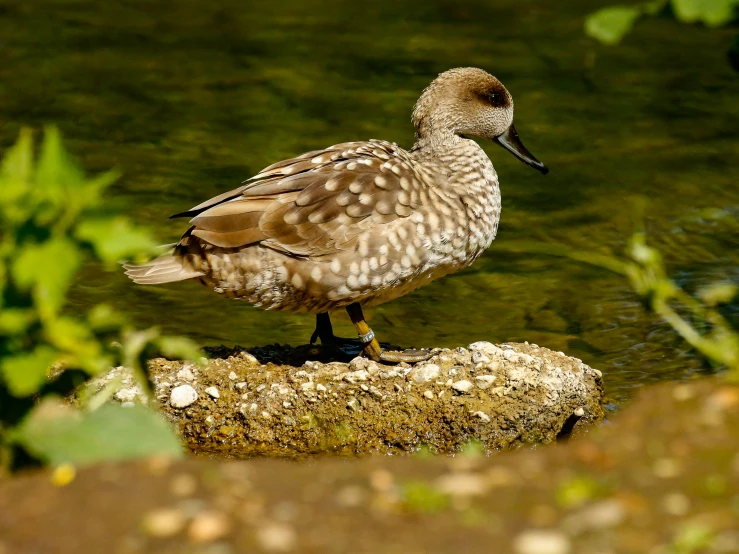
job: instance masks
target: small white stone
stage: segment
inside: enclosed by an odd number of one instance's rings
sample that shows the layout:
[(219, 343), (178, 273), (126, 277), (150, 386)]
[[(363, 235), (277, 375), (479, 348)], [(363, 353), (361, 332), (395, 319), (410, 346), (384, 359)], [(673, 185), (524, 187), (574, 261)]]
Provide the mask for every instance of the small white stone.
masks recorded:
[(475, 382), (477, 386), (481, 389), (486, 389), (492, 386), (496, 379), (496, 376), (492, 375), (481, 375), (475, 377)]
[(584, 408), (580, 407), (574, 411), (574, 415), (577, 417), (583, 417), (585, 414)]
[(256, 532), (257, 539), (262, 549), (272, 552), (287, 552), (295, 549), (297, 542), (297, 536), (292, 527), (284, 524), (274, 523), (260, 526)]
[(237, 389), (242, 390), (247, 387), (247, 382), (238, 382), (240, 383), (236, 383), (235, 386)]
[(467, 393), (471, 391), (474, 387), (473, 383), (467, 380), (462, 380), (454, 382), (451, 386), (451, 388), (458, 392), (463, 393)]
[(292, 405), (292, 403), (288, 401), (285, 401), (282, 403), (284, 408), (290, 408)]
[(261, 392), (266, 388), (266, 384), (261, 384), (257, 386), (256, 390), (257, 392)]
[(569, 554), (571, 551), (571, 544), (569, 538), (563, 533), (556, 530), (534, 529), (530, 529), (518, 535), (514, 541), (514, 552), (517, 554)]
[(472, 362), (475, 364), (488, 364), (491, 360), (486, 354), (479, 350), (473, 350), (472, 355)]
[(409, 373), (411, 380), (417, 383), (422, 383), (434, 380), (440, 376), (440, 369), (438, 365), (434, 364), (426, 364), (424, 365), (413, 368)]
[(259, 362), (257, 358), (253, 355), (247, 352), (241, 352), (239, 355), (244, 361), (250, 364), (258, 364)]
[(422, 395), (428, 399), (434, 399), (434, 394), (432, 391), (428, 390), (426, 390)]
[(498, 349), (495, 345), (487, 341), (478, 341), (469, 345), (468, 348), (471, 351), (480, 351), (486, 354), (493, 352)]
[(218, 389), (214, 386), (212, 386), (205, 389), (205, 393), (212, 397), (212, 398), (216, 399), (220, 398), (220, 394)]
[(177, 372), (176, 376), (178, 380), (191, 382), (195, 380), (195, 377), (192, 371), (190, 366), (185, 366)]
[(115, 398), (122, 402), (131, 402), (136, 398), (138, 391), (137, 387), (132, 387), (128, 388), (124, 388), (115, 393)]
[(481, 411), (474, 411), (476, 412), (472, 412), (472, 414), (480, 419), (484, 422), (487, 423), (491, 421), (491, 419), (485, 412)]
[(228, 376), (229, 379), (233, 381), (237, 380), (238, 376), (235, 372), (231, 371)]
[(327, 389), (324, 385), (319, 383), (319, 384), (316, 385), (316, 390), (320, 392), (326, 392), (327, 390)]
[(170, 404), (175, 408), (184, 408), (194, 403), (198, 399), (198, 395), (195, 389), (189, 385), (181, 385), (171, 390), (170, 397)]
[(369, 379), (369, 375), (368, 370), (362, 369), (356, 371), (350, 372), (343, 375), (343, 379), (349, 383), (355, 383), (359, 381), (365, 381)]
[(131, 408), (135, 406), (135, 403), (131, 401), (127, 401), (125, 402), (124, 402), (120, 405), (124, 408)]

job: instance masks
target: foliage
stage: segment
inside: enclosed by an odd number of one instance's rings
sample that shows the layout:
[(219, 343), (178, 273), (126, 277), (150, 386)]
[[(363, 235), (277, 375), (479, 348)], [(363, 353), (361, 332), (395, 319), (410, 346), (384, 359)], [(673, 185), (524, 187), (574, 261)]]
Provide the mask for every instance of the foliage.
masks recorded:
[(573, 250), (566, 247), (550, 244), (507, 244), (508, 249), (513, 251), (545, 254), (565, 257), (607, 269), (627, 277), (633, 288), (645, 301), (648, 307), (658, 314), (680, 334), (688, 343), (713, 364), (727, 369), (728, 380), (739, 382), (739, 332), (733, 328), (721, 313), (720, 306), (731, 302), (739, 292), (739, 287), (730, 282), (719, 282), (703, 287), (693, 297), (667, 277), (662, 258), (658, 251), (646, 244), (646, 236), (643, 230), (637, 230), (627, 245), (625, 258), (591, 252)]
[(144, 390), (150, 390), (143, 360), (155, 350), (169, 355), (196, 356), (195, 345), (184, 339), (160, 336), (156, 329), (144, 331), (130, 330), (120, 316), (107, 305), (94, 306), (83, 319), (64, 313), (67, 294), (80, 267), (92, 259), (112, 266), (120, 259), (150, 252), (155, 244), (146, 232), (131, 225), (125, 218), (105, 212), (104, 192), (118, 177), (114, 171), (88, 179), (65, 151), (56, 128), (47, 128), (37, 161), (30, 129), (23, 130), (16, 144), (7, 151), (0, 165), (0, 469), (16, 466), (29, 458), (52, 463), (79, 462), (156, 453), (178, 454), (181, 447), (168, 426), (152, 410), (128, 409), (91, 400), (78, 410), (62, 404), (58, 397), (66, 395), (88, 379), (120, 363), (132, 368)]
[(719, 27), (730, 23), (735, 17), (735, 11), (739, 4), (739, 0), (651, 0), (644, 3), (633, 5), (616, 5), (607, 7), (590, 14), (585, 21), (585, 31), (587, 35), (609, 45), (617, 44), (632, 27), (637, 20), (645, 16), (654, 16), (665, 10), (668, 5), (676, 18), (683, 23), (702, 23), (710, 27)]

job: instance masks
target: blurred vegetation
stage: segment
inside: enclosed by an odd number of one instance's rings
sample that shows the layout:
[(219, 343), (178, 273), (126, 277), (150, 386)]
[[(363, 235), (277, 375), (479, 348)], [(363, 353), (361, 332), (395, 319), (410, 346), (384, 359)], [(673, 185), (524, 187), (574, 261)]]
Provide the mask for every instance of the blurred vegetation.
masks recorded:
[[(739, 0), (651, 0), (643, 3), (630, 5), (614, 5), (598, 10), (587, 17), (585, 23), (585, 33), (605, 44), (613, 45), (618, 43), (640, 18), (658, 15), (667, 12), (671, 13), (680, 22), (689, 24), (702, 23), (709, 27), (718, 27), (726, 25), (735, 20), (739, 4)], [(739, 34), (735, 39), (729, 52), (729, 56), (733, 66), (739, 71)]]
[(197, 357), (196, 345), (182, 338), (161, 336), (155, 328), (139, 332), (128, 327), (122, 317), (105, 304), (95, 305), (83, 318), (64, 314), (68, 291), (82, 265), (93, 260), (113, 267), (121, 259), (152, 252), (155, 243), (145, 231), (134, 226), (125, 218), (106, 212), (104, 192), (119, 176), (113, 171), (89, 179), (65, 152), (57, 129), (48, 127), (36, 160), (31, 130), (24, 129), (15, 145), (7, 151), (0, 165), (0, 473), (32, 462), (83, 463), (109, 458), (118, 459), (158, 453), (177, 455), (181, 450), (179, 440), (161, 416), (142, 406), (127, 408), (106, 403), (113, 390), (105, 387), (98, 395), (85, 395), (76, 409), (61, 400), (92, 378), (119, 364), (133, 369), (139, 385), (150, 396), (151, 388), (145, 372), (146, 359), (157, 351), (170, 356)]
[(658, 250), (646, 244), (646, 234), (643, 229), (638, 229), (631, 238), (625, 250), (625, 257), (578, 250), (554, 244), (508, 243), (507, 249), (518, 252), (538, 253), (565, 257), (606, 269), (624, 276), (629, 280), (632, 287), (644, 301), (646, 306), (660, 316), (673, 328), (698, 352), (716, 367), (727, 370), (727, 379), (739, 383), (739, 331), (733, 328), (721, 312), (722, 306), (727, 305), (739, 295), (739, 287), (733, 282), (714, 282), (701, 288), (692, 296), (667, 276), (662, 257)]

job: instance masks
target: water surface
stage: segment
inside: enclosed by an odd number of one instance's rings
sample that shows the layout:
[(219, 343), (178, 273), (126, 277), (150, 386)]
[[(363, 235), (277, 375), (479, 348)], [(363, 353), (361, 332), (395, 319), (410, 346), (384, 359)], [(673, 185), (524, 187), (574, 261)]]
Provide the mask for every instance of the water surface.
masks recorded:
[[(503, 211), (498, 238), (487, 254), (471, 268), (367, 313), (380, 339), (403, 344), (457, 346), (477, 340), (533, 342), (567, 352), (604, 371), (611, 396), (619, 401), (647, 382), (683, 378), (707, 368), (669, 328), (647, 313), (621, 277), (567, 260), (506, 252), (510, 241), (550, 240), (601, 252), (622, 249), (632, 229), (633, 196), (647, 196), (647, 225), (652, 242), (662, 249), (672, 275), (690, 291), (715, 280), (739, 280), (739, 183), (736, 161), (739, 150), (739, 80), (723, 56), (732, 32), (678, 24), (667, 18), (641, 22), (620, 47), (600, 47), (582, 35), (582, 16), (609, 1), (436, 1), (408, 4), (385, 0), (362, 4), (346, 1), (126, 1), (36, 0), (24, 3), (0, 0), (0, 145), (10, 145), (22, 125), (59, 124), (73, 152), (91, 172), (118, 166), (125, 176), (111, 191), (110, 206), (153, 228), (164, 243), (176, 240), (186, 223), (164, 219), (232, 187), (273, 161), (348, 140), (383, 138), (409, 147), (414, 139), (409, 113), (420, 92), (437, 73), (454, 66), (481, 66), (500, 78), (515, 97), (517, 129), (528, 148), (552, 169), (545, 178), (491, 143), (483, 144), (501, 176)], [(122, 274), (89, 267), (75, 287), (74, 310), (103, 301), (112, 302), (139, 326), (160, 325), (166, 332), (189, 335), (203, 344), (304, 343), (315, 325), (312, 317), (266, 312), (219, 297), (194, 282), (151, 288), (133, 286)], [(333, 316), (339, 333), (354, 335), (344, 314)]]

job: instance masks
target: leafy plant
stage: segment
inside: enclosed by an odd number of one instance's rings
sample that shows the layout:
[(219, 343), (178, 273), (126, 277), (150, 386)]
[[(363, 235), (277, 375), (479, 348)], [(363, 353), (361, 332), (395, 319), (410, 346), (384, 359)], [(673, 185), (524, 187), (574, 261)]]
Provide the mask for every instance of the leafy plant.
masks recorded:
[(727, 378), (732, 381), (739, 382), (739, 334), (720, 312), (719, 306), (730, 303), (739, 293), (739, 287), (729, 282), (714, 283), (699, 290), (696, 296), (692, 296), (667, 277), (662, 257), (657, 250), (647, 245), (645, 232), (640, 229), (631, 237), (623, 257), (576, 250), (553, 244), (508, 243), (507, 249), (512, 251), (544, 254), (565, 257), (600, 267), (625, 276), (630, 282), (632, 287), (645, 301), (648, 306), (676, 330), (688, 343), (713, 364), (727, 369)]
[(734, 20), (739, 0), (651, 0), (644, 3), (633, 5), (616, 5), (603, 8), (587, 16), (585, 23), (585, 31), (587, 35), (605, 44), (613, 45), (618, 43), (641, 17), (658, 15), (669, 5), (676, 18), (683, 23), (702, 23), (710, 27), (719, 27), (727, 24)]
[(146, 232), (132, 225), (126, 218), (105, 212), (104, 192), (119, 176), (113, 171), (89, 179), (65, 152), (57, 129), (48, 127), (36, 161), (31, 130), (24, 129), (15, 145), (8, 150), (0, 164), (0, 469), (13, 468), (28, 460), (57, 463), (80, 462), (157, 453), (178, 454), (181, 448), (171, 429), (155, 412), (142, 408), (128, 409), (93, 400), (76, 409), (59, 401), (88, 379), (120, 363), (132, 368), (144, 391), (151, 390), (145, 371), (145, 358), (156, 351), (172, 356), (197, 357), (196, 345), (185, 339), (161, 336), (157, 330), (138, 331), (128, 328), (122, 318), (107, 305), (94, 306), (83, 319), (64, 313), (68, 290), (82, 264), (93, 259), (112, 266), (119, 260), (150, 252), (156, 244)]

